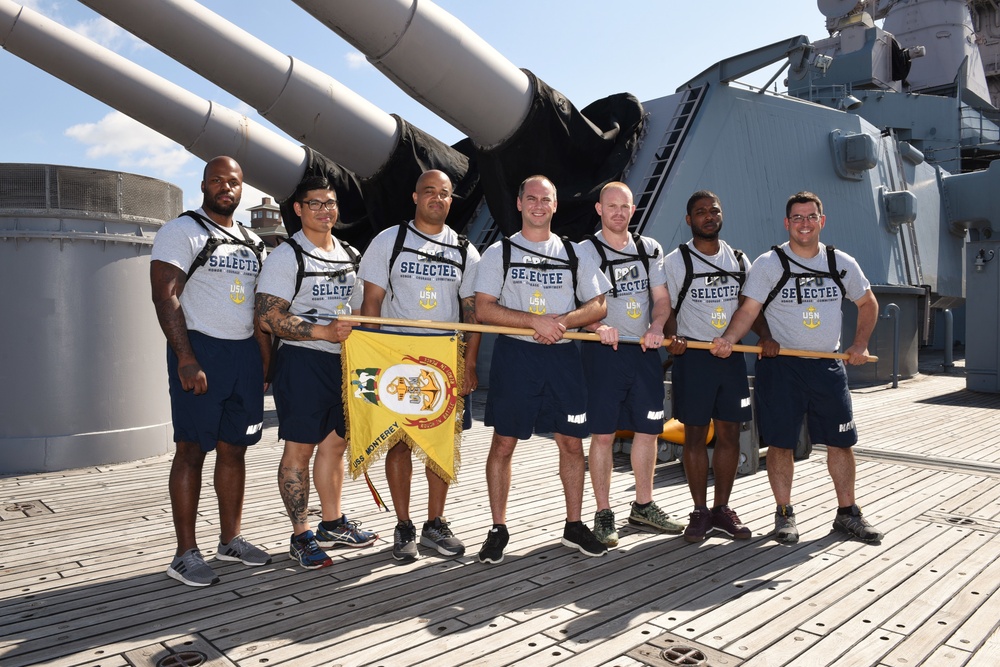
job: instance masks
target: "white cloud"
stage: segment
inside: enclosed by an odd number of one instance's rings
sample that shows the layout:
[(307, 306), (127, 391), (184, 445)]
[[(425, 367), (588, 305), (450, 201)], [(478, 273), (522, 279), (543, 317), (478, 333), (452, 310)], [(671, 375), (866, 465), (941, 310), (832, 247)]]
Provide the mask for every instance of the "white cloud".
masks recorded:
[(129, 170), (139, 169), (160, 178), (169, 179), (180, 173), (183, 167), (192, 157), (188, 152), (171, 140), (115, 110), (96, 123), (84, 123), (71, 126), (64, 132), (67, 136), (88, 146), (86, 156), (93, 159), (107, 158), (114, 160), (122, 169)]
[(365, 56), (361, 53), (357, 51), (352, 51), (345, 55), (345, 61), (350, 69), (360, 69), (369, 64)]
[(137, 43), (141, 43), (130, 34), (104, 17), (98, 17), (77, 23), (71, 28), (77, 33), (113, 51), (120, 51), (124, 45), (133, 46)]

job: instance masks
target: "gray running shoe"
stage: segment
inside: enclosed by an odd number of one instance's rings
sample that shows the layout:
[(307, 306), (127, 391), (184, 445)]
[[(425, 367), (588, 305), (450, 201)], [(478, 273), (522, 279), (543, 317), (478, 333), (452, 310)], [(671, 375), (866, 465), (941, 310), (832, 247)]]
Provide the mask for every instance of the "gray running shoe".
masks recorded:
[(378, 534), (373, 532), (360, 529), (361, 522), (347, 519), (346, 515), (342, 515), (340, 525), (328, 531), (320, 522), (315, 534), (315, 539), (318, 545), (325, 548), (331, 547), (335, 548), (339, 547), (360, 548), (373, 544), (378, 539)]
[(599, 557), (607, 554), (607, 547), (596, 538), (594, 534), (582, 521), (570, 522), (566, 521), (564, 529), (564, 533), (561, 542), (564, 546), (577, 549), (581, 554), (591, 557)]
[(495, 524), (490, 530), (484, 543), (478, 555), (479, 561), (483, 563), (502, 563), (504, 556), (504, 552), (509, 540), (509, 534), (505, 524)]
[(657, 506), (655, 502), (650, 502), (645, 508), (640, 508), (636, 502), (633, 502), (631, 512), (628, 520), (630, 524), (649, 527), (661, 532), (673, 534), (679, 534), (683, 532), (686, 526), (682, 523), (665, 513)]
[(860, 508), (856, 504), (852, 506), (850, 514), (844, 514), (838, 513), (833, 523), (833, 528), (838, 531), (846, 534), (867, 543), (877, 543), (881, 541), (883, 537), (883, 533), (875, 529), (863, 516)]
[(618, 545), (619, 541), (619, 536), (616, 527), (615, 516), (613, 510), (609, 509), (604, 509), (595, 513), (593, 532), (598, 541), (608, 547), (614, 547)]
[(398, 522), (394, 531), (394, 543), (392, 553), (394, 559), (401, 561), (414, 561), (419, 558), (419, 554), (416, 542), (416, 532), (414, 524), (409, 520), (402, 522)]
[(197, 548), (186, 550), (181, 556), (175, 557), (167, 570), (168, 576), (189, 586), (198, 587), (210, 586), (220, 581)]
[(226, 561), (237, 561), (249, 566), (255, 567), (267, 565), (271, 562), (271, 557), (268, 553), (257, 547), (251, 544), (240, 535), (238, 535), (231, 540), (228, 544), (219, 543), (215, 557), (216, 559)]
[(789, 544), (797, 543), (799, 539), (799, 533), (797, 529), (795, 516), (792, 506), (788, 505), (779, 505), (775, 514), (775, 537), (778, 542)]
[(462, 556), (465, 551), (465, 545), (453, 533), (444, 517), (437, 517), (431, 522), (425, 522), (421, 531), (420, 544), (435, 549), (444, 556)]

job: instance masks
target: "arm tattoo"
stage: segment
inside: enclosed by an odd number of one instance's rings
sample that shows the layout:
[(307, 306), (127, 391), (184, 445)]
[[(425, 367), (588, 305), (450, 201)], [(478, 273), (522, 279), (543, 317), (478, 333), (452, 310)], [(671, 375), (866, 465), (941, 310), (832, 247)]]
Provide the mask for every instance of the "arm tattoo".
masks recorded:
[(159, 261), (151, 261), (150, 272), (153, 302), (159, 324), (169, 344), (179, 358), (184, 359), (194, 356), (189, 340), (185, 317), (179, 299), (186, 283), (186, 275), (175, 266)]
[(290, 302), (272, 295), (263, 293), (257, 293), (255, 299), (255, 309), (256, 317), (267, 324), (272, 334), (288, 340), (315, 340), (313, 333), (314, 325), (289, 312)]
[(462, 315), (462, 321), (465, 323), (474, 324), (478, 323), (475, 306), (475, 296), (472, 296), (461, 299)]

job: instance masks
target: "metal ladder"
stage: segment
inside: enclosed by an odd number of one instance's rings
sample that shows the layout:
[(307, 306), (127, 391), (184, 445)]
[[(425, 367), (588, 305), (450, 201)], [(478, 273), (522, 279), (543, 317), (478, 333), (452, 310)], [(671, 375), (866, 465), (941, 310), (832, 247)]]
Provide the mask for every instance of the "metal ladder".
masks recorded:
[(631, 229), (641, 234), (647, 224), (649, 215), (658, 199), (690, 127), (691, 122), (696, 115), (708, 85), (687, 89), (677, 106), (654, 158), (650, 172), (643, 182), (642, 189), (636, 194), (636, 210), (630, 225)]

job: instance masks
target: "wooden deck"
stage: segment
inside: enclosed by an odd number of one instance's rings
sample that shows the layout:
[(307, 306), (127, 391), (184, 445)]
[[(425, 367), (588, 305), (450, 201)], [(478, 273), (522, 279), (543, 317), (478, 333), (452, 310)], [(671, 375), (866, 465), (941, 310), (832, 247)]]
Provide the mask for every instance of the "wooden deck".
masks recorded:
[[(394, 518), (376, 510), (363, 481), (346, 484), (344, 511), (384, 536), (375, 546), (357, 551), (335, 551), (335, 567), (306, 572), (286, 558), (289, 527), (275, 485), (280, 450), (272, 411), (261, 444), (250, 451), (243, 534), (275, 555), (272, 565), (253, 569), (211, 561), (222, 583), (202, 590), (182, 586), (163, 574), (174, 549), (166, 485), (170, 457), (74, 471), (0, 478), (0, 665), (100, 666), (195, 665), (258, 667), (277, 665), (599, 665), (678, 664), (733, 665), (983, 666), (1000, 664), (1000, 418), (1000, 395), (968, 393), (960, 371), (919, 376), (892, 389), (882, 385), (853, 392), (859, 428), (858, 498), (867, 516), (887, 534), (878, 547), (844, 540), (829, 531), (836, 503), (821, 448), (798, 464), (793, 496), (803, 540), (791, 547), (770, 540), (773, 506), (765, 472), (738, 478), (732, 503), (755, 536), (743, 544), (713, 536), (703, 545), (623, 527), (621, 545), (601, 559), (586, 558), (558, 544), (564, 515), (554, 442), (541, 436), (520, 444), (516, 456), (509, 516), (511, 543), (504, 563), (487, 567), (474, 559), (490, 524), (484, 469), (490, 433), (479, 421), (465, 439), (461, 482), (451, 492), (448, 517), (470, 553), (455, 560), (424, 553), (417, 563), (397, 564), (389, 554)], [(655, 498), (668, 511), (686, 515), (691, 505), (679, 462), (658, 465)], [(199, 531), (203, 551), (210, 557), (217, 541), (215, 504), (207, 475)], [(634, 491), (626, 456), (617, 459), (612, 494), (621, 524)], [(422, 477), (416, 476), (415, 508), (427, 498)], [(373, 478), (388, 499), (380, 465)], [(585, 519), (595, 511), (588, 484)]]

